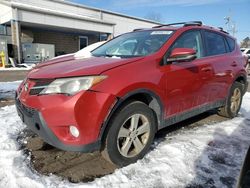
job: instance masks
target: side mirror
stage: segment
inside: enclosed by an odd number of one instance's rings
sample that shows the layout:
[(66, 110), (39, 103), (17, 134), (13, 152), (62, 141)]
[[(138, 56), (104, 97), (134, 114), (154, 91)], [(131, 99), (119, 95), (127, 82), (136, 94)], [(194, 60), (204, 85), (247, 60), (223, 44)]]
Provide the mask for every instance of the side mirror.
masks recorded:
[(174, 49), (173, 49), (171, 53), (169, 58), (167, 58), (167, 62), (175, 62), (190, 61), (195, 59), (196, 57), (196, 50), (195, 50), (191, 48), (176, 48)]

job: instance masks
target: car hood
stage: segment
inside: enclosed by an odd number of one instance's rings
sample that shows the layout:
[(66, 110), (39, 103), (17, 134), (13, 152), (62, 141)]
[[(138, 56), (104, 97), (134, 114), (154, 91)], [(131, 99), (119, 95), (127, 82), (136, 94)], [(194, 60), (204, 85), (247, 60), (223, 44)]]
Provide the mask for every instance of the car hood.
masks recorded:
[(44, 78), (49, 79), (55, 78), (70, 77), (90, 75), (98, 75), (106, 71), (114, 68), (120, 66), (141, 60), (144, 57), (127, 58), (121, 59), (116, 58), (94, 57), (78, 59), (74, 59), (74, 55), (68, 55), (70, 56), (66, 56), (48, 61), (43, 63), (41, 63), (29, 72), (28, 77), (28, 78), (33, 79), (40, 79)]

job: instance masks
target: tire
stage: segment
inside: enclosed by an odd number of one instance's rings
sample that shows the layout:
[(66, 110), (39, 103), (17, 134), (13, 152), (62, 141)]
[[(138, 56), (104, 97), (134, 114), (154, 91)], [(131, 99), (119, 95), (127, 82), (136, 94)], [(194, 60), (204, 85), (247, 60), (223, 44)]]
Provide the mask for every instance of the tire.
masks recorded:
[(145, 104), (141, 102), (137, 101), (132, 101), (122, 106), (113, 116), (109, 124), (109, 128), (105, 137), (104, 150), (103, 148), (102, 154), (105, 159), (119, 167), (125, 166), (129, 164), (133, 163), (142, 158), (149, 150), (150, 146), (153, 141), (156, 130), (156, 119), (153, 111)]
[(227, 97), (226, 104), (225, 106), (219, 108), (218, 110), (218, 114), (222, 116), (230, 118), (234, 118), (238, 113), (241, 107), (242, 100), (243, 96), (243, 85), (241, 83), (237, 82), (235, 82), (232, 86), (229, 93), (229, 96)]
[(242, 188), (249, 188), (250, 186), (250, 169), (248, 172), (247, 170), (245, 177), (243, 177)]

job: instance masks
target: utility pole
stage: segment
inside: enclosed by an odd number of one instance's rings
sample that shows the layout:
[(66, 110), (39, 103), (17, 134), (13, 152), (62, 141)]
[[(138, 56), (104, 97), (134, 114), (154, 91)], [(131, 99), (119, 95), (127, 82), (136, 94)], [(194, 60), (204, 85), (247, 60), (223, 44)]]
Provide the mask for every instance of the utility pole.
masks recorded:
[[(237, 32), (236, 25), (235, 21), (233, 21), (231, 16), (230, 15), (225, 17), (224, 18), (225, 22), (226, 20), (225, 24), (227, 29), (227, 32), (232, 33), (233, 36), (235, 36)], [(231, 15), (231, 10), (230, 13)]]

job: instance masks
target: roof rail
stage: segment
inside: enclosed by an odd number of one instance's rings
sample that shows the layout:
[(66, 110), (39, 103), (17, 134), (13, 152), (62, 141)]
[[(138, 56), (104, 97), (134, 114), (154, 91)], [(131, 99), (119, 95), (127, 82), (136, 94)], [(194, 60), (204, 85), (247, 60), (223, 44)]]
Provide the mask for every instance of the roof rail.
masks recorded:
[(158, 25), (160, 26), (155, 26), (152, 28), (158, 28), (170, 26), (179, 25), (183, 25), (184, 27), (187, 26), (201, 26), (202, 25), (202, 21), (191, 21), (187, 22), (181, 22), (168, 24)]
[(148, 28), (137, 28), (132, 31), (139, 31), (147, 29)]
[(229, 34), (229, 33), (225, 31), (222, 27), (218, 27), (219, 30), (227, 34)]

